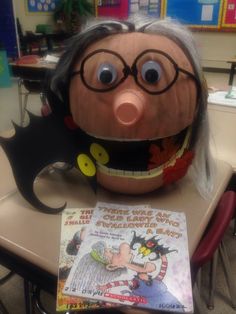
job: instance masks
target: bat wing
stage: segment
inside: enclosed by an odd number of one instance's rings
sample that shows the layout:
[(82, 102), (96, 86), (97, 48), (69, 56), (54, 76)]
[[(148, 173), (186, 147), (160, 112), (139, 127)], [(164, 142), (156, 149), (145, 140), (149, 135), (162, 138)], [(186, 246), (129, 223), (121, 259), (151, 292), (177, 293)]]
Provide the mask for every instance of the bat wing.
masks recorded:
[(20, 127), (15, 124), (15, 135), (10, 138), (6, 138), (0, 137), (0, 143), (4, 150), (8, 158), (12, 168), (16, 184), (23, 197), (32, 205), (43, 212), (48, 213), (57, 213), (64, 209), (66, 204), (58, 208), (51, 208), (41, 202), (34, 193), (33, 184), (36, 177), (43, 169), (49, 165), (59, 161), (74, 165), (78, 145), (73, 134), (73, 131), (68, 129), (64, 123), (63, 119), (51, 114), (45, 117), (40, 117), (30, 114), (30, 124), (26, 127)]
[(178, 251), (174, 249), (172, 250), (171, 251), (169, 247), (164, 247), (164, 245), (158, 244), (159, 240), (158, 238), (157, 240), (157, 245), (153, 248), (152, 253), (153, 251), (156, 255), (155, 257), (151, 259), (151, 258), (148, 260), (153, 261), (159, 259), (161, 256), (166, 255), (172, 252), (176, 252)]
[(134, 245), (136, 244), (140, 244), (142, 246), (146, 242), (144, 237), (140, 236), (137, 236), (135, 231), (133, 231), (133, 237), (130, 244), (130, 248), (133, 249), (134, 249)]

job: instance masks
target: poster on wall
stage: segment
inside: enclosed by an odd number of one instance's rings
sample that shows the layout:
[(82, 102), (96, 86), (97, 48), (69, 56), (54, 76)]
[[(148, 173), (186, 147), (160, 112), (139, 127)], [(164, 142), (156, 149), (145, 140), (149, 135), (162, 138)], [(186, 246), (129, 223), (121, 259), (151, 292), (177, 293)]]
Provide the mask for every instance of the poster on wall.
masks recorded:
[(156, 17), (161, 17), (162, 3), (164, 1), (160, 0), (130, 0), (129, 9), (129, 11), (130, 15), (135, 14), (139, 14), (151, 16)]
[(129, 0), (96, 0), (96, 15), (102, 17), (111, 17), (121, 19), (126, 19), (128, 18), (129, 10)]
[(222, 28), (235, 28), (236, 30), (236, 0), (224, 0), (223, 15), (222, 24)]
[(26, 0), (26, 9), (27, 13), (49, 13), (49, 14), (53, 12), (55, 9), (56, 5), (59, 0)]
[(209, 29), (214, 28), (220, 28), (221, 24), (222, 8), (223, 0), (164, 0), (164, 8), (163, 13), (165, 17), (170, 17), (176, 19), (182, 23), (192, 27), (203, 29), (205, 28)]

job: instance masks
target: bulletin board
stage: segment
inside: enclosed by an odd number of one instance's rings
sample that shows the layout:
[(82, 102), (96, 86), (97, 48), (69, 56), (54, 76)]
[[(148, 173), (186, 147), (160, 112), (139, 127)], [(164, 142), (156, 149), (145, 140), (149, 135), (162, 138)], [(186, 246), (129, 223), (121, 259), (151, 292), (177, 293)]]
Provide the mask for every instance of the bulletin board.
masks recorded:
[(162, 4), (163, 0), (130, 0), (129, 9), (129, 13), (130, 15), (135, 14), (139, 14), (151, 16), (156, 17), (161, 17), (162, 8)]
[(164, 6), (163, 13), (164, 17), (170, 17), (176, 19), (182, 23), (194, 28), (202, 29), (206, 28), (207, 29), (219, 29), (221, 26), (221, 19), (223, 7), (223, 0), (164, 0)]
[(55, 9), (56, 5), (59, 0), (25, 0), (26, 8), (26, 12), (32, 14), (52, 14)]
[(236, 0), (224, 0), (223, 12), (222, 27), (223, 28), (234, 28), (236, 31)]
[(97, 0), (95, 6), (96, 4), (96, 14), (97, 16), (106, 17), (111, 17), (119, 19), (127, 19), (129, 14), (129, 0)]

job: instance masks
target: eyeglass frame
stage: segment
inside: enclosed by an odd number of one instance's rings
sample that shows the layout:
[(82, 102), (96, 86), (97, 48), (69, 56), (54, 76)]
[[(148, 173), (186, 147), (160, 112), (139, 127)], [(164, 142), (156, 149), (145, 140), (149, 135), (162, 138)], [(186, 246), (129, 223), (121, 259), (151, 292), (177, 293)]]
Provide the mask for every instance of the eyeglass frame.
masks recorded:
[[(114, 51), (107, 49), (97, 49), (90, 53), (82, 60), (81, 64), (80, 69), (71, 73), (70, 78), (72, 79), (75, 75), (80, 75), (82, 81), (85, 86), (89, 89), (95, 92), (108, 92), (116, 88), (126, 80), (129, 75), (133, 76), (135, 83), (143, 90), (149, 94), (154, 95), (159, 95), (165, 92), (172, 87), (177, 80), (180, 72), (181, 72), (193, 79), (197, 86), (197, 91), (199, 91), (200, 82), (194, 74), (178, 66), (174, 59), (162, 50), (152, 49), (147, 49), (141, 52), (135, 59), (131, 67), (127, 64), (122, 56)], [(164, 56), (171, 62), (174, 67), (175, 71), (175, 75), (173, 79), (166, 87), (159, 91), (150, 91), (146, 88), (139, 82), (137, 74), (138, 74), (138, 70), (136, 65), (139, 59), (146, 53), (157, 53)], [(117, 82), (113, 85), (107, 88), (102, 89), (93, 87), (88, 84), (85, 79), (84, 74), (84, 66), (87, 60), (94, 55), (102, 52), (108, 53), (117, 57), (121, 61), (124, 66), (123, 71), (124, 76)]]

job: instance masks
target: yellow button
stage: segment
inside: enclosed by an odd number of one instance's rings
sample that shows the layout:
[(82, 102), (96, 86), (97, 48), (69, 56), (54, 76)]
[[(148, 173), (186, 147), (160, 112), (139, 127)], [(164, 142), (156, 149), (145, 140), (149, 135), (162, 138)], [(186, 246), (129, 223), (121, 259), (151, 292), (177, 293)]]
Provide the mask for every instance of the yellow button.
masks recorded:
[(79, 168), (84, 175), (87, 176), (91, 177), (95, 175), (96, 173), (96, 168), (93, 162), (90, 158), (90, 157), (85, 154), (79, 154), (77, 158), (77, 163)]
[(96, 143), (92, 143), (90, 147), (90, 152), (92, 156), (93, 156), (95, 160), (101, 164), (107, 164), (109, 160), (109, 156), (105, 149), (100, 145)]

